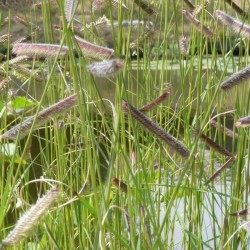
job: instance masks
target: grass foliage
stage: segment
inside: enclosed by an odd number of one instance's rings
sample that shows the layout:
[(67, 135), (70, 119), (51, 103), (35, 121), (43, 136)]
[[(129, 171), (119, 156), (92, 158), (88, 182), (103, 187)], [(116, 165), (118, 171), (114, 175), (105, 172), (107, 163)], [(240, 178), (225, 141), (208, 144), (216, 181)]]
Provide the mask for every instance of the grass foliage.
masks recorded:
[[(250, 20), (248, 7), (242, 3), (243, 9), (231, 6), (224, 1), (158, 1), (148, 2), (144, 0), (119, 2), (110, 0), (79, 1), (61, 0), (53, 1), (43, 0), (16, 16), (15, 10), (19, 3), (11, 4), (0, 12), (1, 30), (0, 48), (2, 52), (0, 66), (0, 234), (0, 248), (5, 248), (4, 241), (18, 222), (30, 221), (27, 232), (23, 232), (19, 242), (15, 240), (14, 249), (224, 249), (245, 249), (247, 234), (238, 224), (241, 219), (230, 214), (248, 207), (249, 171), (248, 153), (249, 135), (248, 128), (235, 127), (238, 118), (249, 115), (249, 95), (248, 76), (249, 54), (248, 25)], [(60, 192), (42, 212), (33, 204), (43, 204), (39, 198), (44, 196), (51, 188)], [(57, 106), (75, 93), (78, 99), (64, 112)], [(228, 83), (233, 85), (225, 90), (220, 86), (230, 76)], [(33, 218), (30, 210), (39, 211), (39, 221)], [(14, 137), (3, 136), (11, 129), (15, 128)], [(12, 31), (18, 26), (23, 28), (18, 35)], [(220, 167), (219, 177), (209, 179)], [(239, 71), (246, 68), (242, 75), (235, 76)]]

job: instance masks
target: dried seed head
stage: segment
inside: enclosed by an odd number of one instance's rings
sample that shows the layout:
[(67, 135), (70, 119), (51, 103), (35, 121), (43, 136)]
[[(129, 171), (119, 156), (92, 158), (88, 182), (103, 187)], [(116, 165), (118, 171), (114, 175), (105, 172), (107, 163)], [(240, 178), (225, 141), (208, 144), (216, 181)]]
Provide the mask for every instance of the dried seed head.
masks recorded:
[(209, 38), (213, 36), (213, 32), (208, 28), (204, 25), (202, 25), (200, 21), (193, 16), (189, 11), (185, 10), (183, 10), (183, 13), (189, 21), (193, 23), (194, 27), (199, 31), (201, 32), (202, 31), (205, 36)]
[(119, 190), (123, 192), (127, 192), (127, 185), (123, 182), (117, 178), (116, 177), (112, 177), (111, 181), (112, 185), (118, 188)]
[(5, 79), (1, 81), (0, 84), (0, 91), (4, 90), (11, 81), (11, 79)]
[[(30, 117), (10, 129), (0, 136), (0, 140), (5, 139), (15, 140), (18, 136), (18, 138), (21, 139), (28, 135), (32, 127), (32, 125), (34, 130), (39, 128), (48, 121), (55, 117), (56, 116), (65, 112), (71, 108), (76, 104), (77, 98), (77, 96), (78, 95), (74, 94), (70, 96), (47, 108), (38, 113), (37, 117), (35, 116)], [(33, 125), (34, 122), (34, 127)]]
[(34, 71), (28, 69), (20, 65), (16, 64), (13, 64), (12, 62), (11, 68), (13, 69), (20, 74), (26, 77), (30, 77), (36, 80), (37, 81), (42, 82), (43, 80), (43, 78), (38, 74)]
[(192, 2), (188, 0), (184, 0), (184, 1), (188, 7), (192, 10), (196, 9), (195, 8), (195, 7)]
[(194, 129), (194, 134), (199, 135), (200, 139), (202, 139), (207, 145), (223, 155), (231, 157), (234, 157), (234, 154), (233, 154), (226, 149), (222, 147), (212, 140), (207, 136), (204, 134), (200, 133), (200, 131), (196, 129), (195, 131)]
[(18, 55), (18, 56), (25, 55), (32, 57), (37, 56), (35, 57), (41, 58), (45, 58), (49, 57), (56, 58), (58, 55), (58, 58), (62, 58), (68, 55), (68, 47), (64, 46), (48, 44), (25, 43), (24, 43), (14, 43), (13, 46), (12, 53)]
[(188, 50), (188, 46), (186, 37), (182, 36), (181, 36), (179, 40), (180, 51), (182, 55), (187, 56), (189, 52)]
[(223, 23), (233, 30), (235, 33), (239, 34), (244, 37), (249, 38), (250, 38), (250, 26), (247, 25), (232, 17), (226, 13), (220, 10), (216, 10), (215, 14), (218, 19)]
[(75, 38), (78, 44), (81, 49), (83, 54), (86, 58), (90, 58), (100, 60), (104, 60), (112, 58), (114, 55), (114, 50), (112, 49), (106, 48), (89, 42), (76, 36), (75, 37)]
[(207, 181), (206, 184), (210, 183), (212, 181), (219, 176), (220, 176), (221, 173), (228, 168), (229, 168), (235, 159), (235, 157), (229, 157), (224, 165), (219, 168)]
[(64, 7), (66, 20), (69, 22), (72, 20), (74, 13), (75, 10), (77, 6), (78, 2), (77, 0), (66, 0), (65, 5)]
[(114, 76), (118, 74), (123, 70), (124, 66), (123, 62), (122, 61), (118, 59), (114, 59), (114, 60), (105, 61), (94, 63), (88, 65), (88, 68), (91, 73), (92, 74), (97, 77), (103, 77)]
[(97, 29), (99, 29), (103, 27), (110, 26), (110, 20), (104, 15), (101, 17), (96, 21), (92, 22), (88, 24), (86, 24), (86, 28), (88, 29), (92, 28)]
[(250, 127), (250, 116), (245, 116), (247, 117), (240, 118), (236, 123), (236, 127), (238, 127), (245, 128)]
[(4, 43), (7, 42), (10, 37), (10, 35), (6, 34), (1, 36), (0, 37), (0, 43)]
[[(237, 139), (239, 138), (239, 135), (235, 132), (227, 128), (222, 125), (220, 125), (221, 129), (225, 131), (225, 134), (229, 137)], [(218, 128), (219, 128), (219, 124), (214, 120), (211, 120), (210, 123), (213, 127)]]
[(127, 102), (123, 101), (122, 103), (122, 107), (125, 112), (131, 114), (131, 116), (139, 122), (152, 133), (165, 142), (182, 156), (186, 158), (187, 157), (188, 157), (190, 153), (188, 149), (179, 141), (171, 135), (167, 133), (153, 121), (148, 118), (148, 117), (131, 105), (130, 106)]
[(154, 15), (158, 13), (148, 4), (148, 3), (143, 0), (135, 0), (134, 2), (145, 12), (150, 15)]
[(237, 216), (238, 217), (248, 215), (250, 214), (250, 208), (245, 208), (247, 209), (240, 210), (233, 213), (230, 213), (231, 216)]
[(7, 247), (14, 246), (19, 243), (22, 239), (26, 237), (27, 235), (36, 224), (38, 224), (41, 217), (47, 213), (49, 209), (52, 205), (57, 197), (58, 197), (60, 193), (58, 189), (56, 188), (52, 188), (49, 192), (40, 199), (38, 200), (36, 204), (31, 207), (19, 220), (14, 228), (7, 236), (2, 242), (0, 246)]
[(170, 94), (167, 90), (166, 92), (165, 92), (161, 95), (158, 97), (153, 101), (145, 105), (141, 108), (138, 110), (142, 112), (147, 112), (153, 109), (154, 108), (166, 99)]
[(21, 37), (16, 40), (12, 43), (12, 46), (17, 43), (25, 43), (31, 40), (34, 35), (34, 32), (29, 35)]
[(22, 63), (29, 60), (30, 58), (31, 60), (31, 58), (25, 55), (23, 56), (18, 56), (10, 60), (9, 60), (8, 64), (10, 65)]
[(221, 83), (220, 88), (223, 90), (227, 90), (239, 84), (245, 80), (249, 78), (250, 78), (250, 67), (247, 67), (241, 70), (242, 71), (237, 72), (229, 77), (224, 81)]

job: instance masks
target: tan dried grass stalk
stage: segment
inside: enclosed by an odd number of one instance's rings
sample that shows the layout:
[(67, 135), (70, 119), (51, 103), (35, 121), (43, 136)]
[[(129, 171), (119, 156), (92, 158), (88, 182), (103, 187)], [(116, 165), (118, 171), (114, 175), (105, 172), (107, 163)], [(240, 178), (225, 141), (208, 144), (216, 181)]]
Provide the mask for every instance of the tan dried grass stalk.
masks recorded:
[(233, 213), (230, 213), (231, 216), (237, 216), (238, 217), (248, 215), (250, 214), (250, 208), (245, 208), (247, 209), (240, 210)]
[(91, 73), (92, 74), (97, 77), (105, 77), (114, 76), (118, 74), (123, 70), (124, 66), (123, 62), (119, 59), (116, 59), (112, 60), (107, 60), (100, 62), (93, 63), (88, 65), (88, 69)]
[(223, 23), (233, 30), (235, 33), (239, 34), (244, 37), (249, 38), (250, 38), (250, 26), (247, 25), (232, 17), (226, 13), (220, 10), (216, 10), (215, 14), (218, 19)]
[(28, 135), (29, 134), (33, 124), (34, 123), (33, 129), (35, 130), (38, 129), (44, 124), (56, 116), (61, 114), (65, 112), (71, 108), (76, 104), (77, 98), (77, 96), (78, 95), (74, 94), (70, 96), (47, 108), (38, 113), (37, 117), (35, 116), (30, 117), (10, 129), (0, 136), (0, 140), (5, 139), (7, 139), (14, 140), (18, 138), (21, 139)]
[(5, 79), (1, 81), (0, 84), (0, 91), (4, 90), (8, 85), (11, 81), (11, 79)]
[(25, 42), (31, 41), (31, 40), (34, 35), (34, 33), (29, 34), (31, 35), (24, 36), (19, 38), (12, 43), (12, 46), (17, 43), (27, 43)]
[(147, 3), (143, 0), (134, 0), (135, 3), (145, 12), (150, 15), (154, 15), (158, 13)]
[(112, 177), (111, 182), (111, 184), (117, 188), (119, 188), (117, 189), (123, 192), (127, 192), (127, 185), (122, 181), (115, 177)]
[(182, 36), (181, 36), (179, 40), (180, 51), (183, 56), (187, 56), (189, 52), (187, 41), (186, 37)]
[(11, 67), (13, 69), (19, 73), (20, 74), (26, 77), (30, 77), (36, 80), (37, 81), (42, 82), (44, 80), (40, 75), (35, 72), (24, 67), (17, 64), (12, 64)]
[(48, 44), (28, 43), (14, 43), (13, 46), (12, 53), (17, 55), (19, 56), (26, 55), (32, 57), (37, 56), (35, 57), (41, 58), (45, 58), (49, 57), (52, 58), (56, 58), (58, 55), (58, 58), (63, 58), (67, 56), (68, 54), (68, 47), (64, 46)]
[(14, 58), (10, 60), (9, 60), (8, 64), (10, 65), (22, 63), (27, 61), (31, 59), (30, 57), (23, 55), (25, 56), (19, 56)]
[(198, 130), (194, 130), (194, 134), (198, 135), (200, 139), (202, 139), (207, 145), (223, 155), (231, 157), (235, 158), (234, 157), (234, 155), (226, 149), (222, 147), (208, 137), (204, 134), (200, 133), (200, 131)]
[(189, 11), (185, 10), (183, 10), (183, 12), (187, 19), (191, 22), (192, 22), (196, 29), (201, 32), (203, 31), (203, 34), (207, 37), (209, 38), (213, 36), (213, 32), (208, 28), (204, 25), (202, 25), (200, 21), (192, 15)]
[(78, 44), (82, 51), (83, 55), (87, 58), (95, 59), (100, 60), (105, 60), (110, 59), (114, 57), (114, 50), (112, 49), (106, 48), (89, 42), (79, 37), (75, 36), (75, 38)]
[(225, 0), (225, 2), (229, 4), (237, 13), (245, 17), (249, 16), (248, 15), (244, 10), (233, 1), (231, 0)]
[(96, 29), (105, 26), (103, 27), (111, 25), (110, 24), (110, 20), (104, 15), (101, 17), (96, 21), (92, 22), (88, 24), (86, 24), (86, 28), (88, 29), (92, 28)]
[(170, 94), (171, 93), (167, 91), (165, 92), (161, 95), (158, 97), (153, 101), (145, 105), (141, 108), (138, 110), (142, 112), (147, 112), (151, 110), (164, 101)]
[(250, 68), (249, 66), (245, 68), (227, 78), (226, 80), (221, 83), (220, 88), (223, 90), (228, 90), (233, 87), (237, 85), (238, 85), (245, 80), (249, 79), (250, 77)]
[(228, 158), (227, 162), (220, 168), (207, 180), (206, 184), (210, 183), (212, 181), (216, 178), (226, 169), (231, 166), (232, 163), (235, 159), (235, 157), (232, 157)]
[(19, 23), (23, 25), (29, 29), (35, 30), (40, 28), (31, 22), (28, 22), (28, 21), (19, 16), (14, 16), (11, 18), (14, 22)]
[(250, 116), (245, 116), (245, 117), (238, 119), (236, 123), (236, 127), (238, 127), (245, 128), (250, 127)]
[(127, 102), (123, 101), (122, 106), (123, 109), (126, 113), (130, 113), (134, 119), (135, 119), (139, 122), (152, 133), (165, 142), (172, 148), (182, 156), (184, 157), (188, 157), (190, 153), (188, 149), (179, 141), (171, 135), (167, 133), (153, 121), (148, 118), (148, 117), (131, 105), (130, 106)]
[[(220, 125), (220, 127), (224, 132), (225, 130), (225, 134), (229, 137), (237, 139), (239, 138), (239, 135), (235, 132), (234, 132), (231, 130), (227, 128), (222, 125)], [(215, 120), (211, 120), (210, 123), (213, 127), (218, 128), (219, 128), (219, 125)]]
[(24, 238), (25, 238), (30, 231), (34, 228), (34, 226), (38, 224), (41, 217), (45, 215), (49, 210), (49, 209), (53, 204), (60, 193), (58, 189), (54, 187), (45, 195), (42, 198), (38, 199), (37, 203), (30, 208), (19, 220), (14, 228), (7, 236), (2, 242), (0, 246), (7, 247), (15, 246), (17, 244)]
[(72, 20), (74, 13), (75, 10), (77, 6), (78, 1), (76, 0), (66, 0), (65, 5), (64, 7), (66, 20), (69, 22)]
[(5, 34), (3, 35), (1, 35), (0, 38), (0, 43), (4, 43), (8, 41), (8, 40), (11, 36), (12, 35)]
[(185, 4), (192, 10), (196, 9), (194, 8), (196, 7), (192, 4), (193, 3), (188, 0), (184, 0)]

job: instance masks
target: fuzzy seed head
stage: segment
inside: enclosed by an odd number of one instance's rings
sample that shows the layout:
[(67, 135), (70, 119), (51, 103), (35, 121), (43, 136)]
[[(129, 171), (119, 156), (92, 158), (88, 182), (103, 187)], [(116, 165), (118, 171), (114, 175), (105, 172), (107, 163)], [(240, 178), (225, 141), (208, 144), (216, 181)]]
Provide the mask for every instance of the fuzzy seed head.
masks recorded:
[(60, 193), (58, 189), (59, 188), (52, 188), (48, 193), (38, 200), (36, 204), (31, 207), (19, 220), (14, 228), (1, 243), (2, 246), (7, 247), (14, 246), (19, 243), (22, 239), (26, 237), (29, 232), (31, 231), (34, 226), (38, 224), (41, 217), (47, 213), (57, 197), (58, 197)]

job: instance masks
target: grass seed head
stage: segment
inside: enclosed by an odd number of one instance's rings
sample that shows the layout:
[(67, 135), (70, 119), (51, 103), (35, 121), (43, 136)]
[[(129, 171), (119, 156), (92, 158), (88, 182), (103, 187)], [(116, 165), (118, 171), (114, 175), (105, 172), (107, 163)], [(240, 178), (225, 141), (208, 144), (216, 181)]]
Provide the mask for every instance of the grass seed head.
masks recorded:
[(26, 237), (29, 232), (31, 231), (34, 226), (38, 224), (41, 217), (45, 215), (49, 210), (60, 193), (58, 189), (54, 187), (45, 195), (42, 198), (38, 199), (37, 203), (30, 208), (19, 220), (14, 228), (7, 236), (2, 242), (0, 246), (7, 247), (14, 246), (19, 243), (22, 239)]

